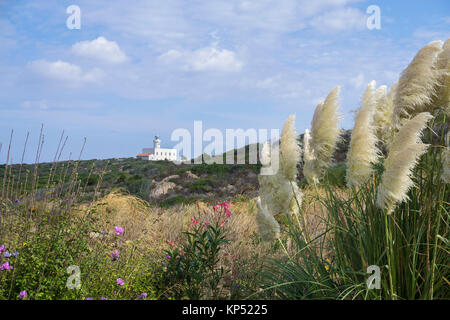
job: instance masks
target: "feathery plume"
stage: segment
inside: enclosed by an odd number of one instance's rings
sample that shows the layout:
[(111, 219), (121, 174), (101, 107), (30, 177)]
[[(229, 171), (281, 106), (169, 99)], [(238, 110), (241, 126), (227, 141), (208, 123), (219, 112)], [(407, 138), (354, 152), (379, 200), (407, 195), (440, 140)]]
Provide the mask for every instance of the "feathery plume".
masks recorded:
[(447, 146), (445, 148), (442, 153), (443, 171), (441, 177), (442, 180), (446, 183), (450, 183), (450, 132), (448, 132), (446, 136), (446, 142)]
[(427, 112), (417, 114), (414, 118), (406, 121), (392, 141), (389, 152), (384, 164), (385, 168), (380, 185), (378, 187), (378, 191), (376, 203), (378, 207), (385, 210), (387, 214), (391, 214), (397, 204), (404, 201), (408, 200), (407, 192), (414, 184), (410, 177), (413, 169), (421, 155), (426, 152), (428, 145), (422, 143), (420, 137), (422, 131), (427, 122), (433, 117)]
[(362, 104), (355, 118), (355, 124), (352, 132), (349, 150), (347, 154), (347, 167), (346, 178), (348, 187), (357, 187), (368, 180), (373, 171), (372, 165), (376, 162), (379, 154), (376, 144), (377, 144), (377, 138), (375, 134), (375, 129), (373, 125), (373, 117), (375, 110), (376, 103), (374, 89), (375, 91), (375, 81), (369, 82), (369, 84), (363, 96)]
[(440, 72), (439, 85), (438, 84), (437, 94), (432, 104), (439, 108), (443, 108), (447, 113), (450, 117), (450, 39), (446, 39), (448, 40), (444, 43), (442, 52), (438, 55), (437, 60), (437, 68)]
[(316, 183), (331, 163), (332, 157), (334, 151), (340, 135), (340, 129), (338, 123), (340, 119), (338, 112), (338, 99), (340, 90), (340, 86), (337, 86), (330, 92), (324, 102), (322, 102), (316, 107), (311, 124), (311, 148), (314, 154), (315, 161), (314, 169), (316, 178), (315, 179)]
[(291, 114), (285, 123), (282, 130), (281, 137), (280, 150), (281, 154), (280, 165), (280, 169), (282, 173), (287, 180), (295, 180), (297, 173), (297, 165), (300, 160), (301, 154), (301, 150), (298, 145), (297, 137), (295, 127), (295, 114)]
[[(275, 174), (269, 175), (258, 175), (259, 187), (259, 199), (257, 221), (263, 238), (270, 239), (274, 238), (265, 234), (274, 234), (274, 230), (277, 230), (274, 222), (278, 225), (275, 218), (279, 215), (290, 214), (297, 211), (297, 202), (300, 206), (302, 199), (302, 195), (296, 183), (297, 169), (297, 164), (300, 159), (300, 149), (298, 145), (294, 122), (295, 122), (295, 116), (291, 115), (286, 122), (283, 127), (280, 141), (273, 142), (277, 144), (280, 143), (280, 165), (279, 169)], [(275, 149), (273, 143), (270, 151), (270, 145), (267, 141), (262, 147), (260, 157), (263, 167), (269, 166), (272, 160), (271, 153)]]
[[(274, 219), (279, 215), (295, 213), (298, 208), (297, 203), (301, 205), (302, 195), (296, 183), (296, 168), (300, 158), (300, 149), (298, 146), (294, 123), (296, 117), (292, 115), (288, 119), (283, 127), (280, 143), (280, 166), (278, 171), (272, 175), (259, 175), (258, 179), (260, 186), (260, 197), (259, 195), (260, 204), (259, 215), (257, 219), (262, 220), (257, 223), (261, 226), (262, 234), (265, 232), (262, 228), (268, 228), (272, 224), (271, 220), (266, 216), (269, 215)], [(261, 150), (261, 162), (264, 167), (270, 165), (271, 157), (269, 154), (269, 144), (265, 143)], [(271, 230), (266, 232), (273, 233)], [(272, 151), (274, 149), (272, 144)]]
[(318, 179), (316, 174), (315, 163), (314, 159), (315, 160), (313, 151), (311, 148), (311, 140), (310, 131), (306, 128), (305, 131), (303, 141), (303, 161), (304, 159), (303, 168), (303, 173), (306, 179), (309, 184), (313, 184), (314, 182), (318, 182)]
[(443, 71), (438, 69), (436, 64), (438, 55), (442, 50), (443, 41), (435, 41), (430, 43), (419, 51), (409, 65), (402, 73), (398, 83), (398, 87), (394, 99), (394, 125), (397, 127), (401, 126), (401, 119), (406, 118), (408, 119), (419, 113), (426, 111), (433, 111), (434, 107), (432, 103), (436, 96), (437, 87)]
[(270, 241), (275, 239), (279, 237), (280, 233), (280, 227), (277, 221), (273, 216), (273, 215), (268, 212), (267, 206), (262, 205), (260, 197), (258, 197), (257, 202), (258, 211), (256, 217), (259, 232), (260, 232), (261, 236), (264, 241)]

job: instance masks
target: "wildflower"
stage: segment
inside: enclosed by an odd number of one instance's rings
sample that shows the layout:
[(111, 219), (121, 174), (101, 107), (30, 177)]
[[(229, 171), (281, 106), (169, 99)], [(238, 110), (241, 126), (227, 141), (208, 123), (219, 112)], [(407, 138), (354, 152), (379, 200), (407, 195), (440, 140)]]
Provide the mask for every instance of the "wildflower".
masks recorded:
[(220, 206), (219, 205), (215, 205), (213, 208), (214, 212), (215, 211), (219, 210)]
[(141, 298), (146, 298), (147, 297), (147, 293), (146, 292), (142, 292), (140, 295)]
[(116, 279), (116, 283), (120, 286), (123, 286), (124, 284), (124, 280), (120, 278)]
[(209, 224), (209, 223), (205, 221), (202, 223), (202, 227), (206, 228)]
[(25, 247), (28, 243), (27, 242), (23, 242), (23, 247)]
[(0, 270), (11, 270), (13, 269), (12, 265), (11, 267), (8, 261), (4, 263), (0, 266)]
[(84, 300), (93, 300), (93, 298), (92, 297), (88, 297)]
[(231, 216), (231, 211), (227, 208), (225, 208), (226, 216), (228, 218), (232, 217)]
[(124, 233), (124, 229), (123, 228), (119, 226), (115, 226), (114, 230), (115, 230), (116, 235), (122, 235)]
[(426, 151), (428, 145), (422, 143), (419, 136), (426, 124), (432, 117), (429, 113), (425, 112), (419, 114), (413, 118), (406, 121), (392, 141), (389, 152), (384, 164), (385, 168), (380, 185), (378, 187), (378, 191), (376, 203), (379, 208), (386, 210), (386, 214), (391, 214), (394, 209), (396, 204), (403, 201), (408, 200), (407, 192), (414, 184), (410, 177), (412, 170), (417, 162), (418, 158)]
[(19, 298), (21, 299), (25, 299), (27, 296), (27, 291), (25, 290), (21, 291), (19, 294)]
[(115, 251), (111, 253), (112, 260), (114, 261), (118, 259), (119, 258), (119, 254), (118, 250), (115, 250)]
[(4, 252), (3, 251), (6, 249), (5, 245), (1, 245), (0, 248), (0, 254)]
[(437, 58), (439, 53), (442, 52), (442, 41), (435, 41), (430, 43), (419, 51), (407, 68), (403, 71), (399, 80), (398, 85), (394, 99), (394, 124), (398, 129), (401, 125), (401, 120), (410, 118), (424, 111), (432, 111), (436, 107), (433, 103), (439, 83), (444, 70), (437, 68)]
[(102, 295), (101, 300), (108, 300), (108, 298), (107, 298), (103, 296)]
[(12, 254), (13, 257), (16, 257), (20, 254), (18, 253), (20, 252), (16, 251), (13, 253)]
[(225, 224), (225, 220), (220, 223), (220, 227), (223, 227)]
[(3, 254), (4, 258), (8, 258), (12, 256), (11, 252), (10, 254), (9, 251), (7, 251)]
[(167, 259), (171, 259), (171, 256), (169, 255), (166, 256)]
[(369, 82), (369, 84), (364, 94), (361, 106), (355, 118), (355, 124), (352, 132), (349, 150), (347, 156), (347, 168), (346, 179), (348, 187), (357, 187), (368, 180), (373, 171), (372, 165), (376, 162), (379, 154), (376, 144), (377, 144), (377, 140), (373, 124), (373, 117), (375, 110), (375, 102), (376, 104), (374, 93), (375, 85), (375, 81)]
[(175, 243), (174, 241), (168, 241), (166, 242), (170, 245), (169, 246), (173, 247)]

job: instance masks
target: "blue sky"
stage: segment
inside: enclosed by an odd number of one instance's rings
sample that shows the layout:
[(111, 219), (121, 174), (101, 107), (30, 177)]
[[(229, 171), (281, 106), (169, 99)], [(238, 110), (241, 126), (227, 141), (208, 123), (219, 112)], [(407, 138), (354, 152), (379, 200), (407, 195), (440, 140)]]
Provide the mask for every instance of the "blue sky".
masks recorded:
[[(378, 85), (392, 85), (420, 48), (436, 39), (446, 40), (450, 35), (450, 2), (446, 0), (437, 1), (279, 0), (224, 0), (156, 1), (52, 0), (42, 1), (0, 0), (0, 142), (4, 143), (0, 156), (0, 163), (4, 162), (10, 131), (14, 129), (12, 156), (14, 162), (19, 162), (27, 130), (31, 135), (26, 161), (33, 162), (41, 123), (45, 125), (45, 142), (41, 160), (52, 161), (62, 129), (70, 137), (62, 158), (67, 158), (70, 151), (78, 155), (84, 136), (88, 139), (83, 159), (135, 156), (144, 147), (152, 145), (153, 135), (160, 134), (164, 147), (171, 147), (170, 135), (177, 127), (193, 130), (193, 120), (203, 120), (203, 128), (234, 129), (280, 128), (291, 112), (297, 115), (296, 128), (299, 133), (309, 126), (316, 105), (337, 85), (342, 85), (341, 98), (342, 127), (351, 128), (355, 109), (368, 82), (375, 79)], [(75, 4), (81, 8), (81, 29), (68, 30), (66, 7)], [(378, 5), (381, 11), (381, 30), (368, 30), (366, 9), (371, 5)]]

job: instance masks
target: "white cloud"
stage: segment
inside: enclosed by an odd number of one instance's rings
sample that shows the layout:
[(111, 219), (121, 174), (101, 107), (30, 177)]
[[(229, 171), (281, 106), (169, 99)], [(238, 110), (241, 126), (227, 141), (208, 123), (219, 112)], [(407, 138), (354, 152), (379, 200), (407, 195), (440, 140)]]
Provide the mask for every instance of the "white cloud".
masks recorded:
[(45, 100), (42, 100), (38, 101), (25, 101), (20, 104), (21, 107), (24, 108), (35, 108), (44, 110), (48, 109), (48, 102)]
[(236, 72), (241, 70), (243, 66), (243, 62), (238, 59), (233, 51), (222, 49), (218, 49), (214, 47), (207, 47), (192, 51), (186, 50), (182, 51), (174, 50), (169, 50), (158, 58), (164, 63), (175, 65), (184, 70), (191, 71), (208, 71), (231, 72)]
[(47, 78), (54, 80), (58, 80), (63, 81), (72, 86), (77, 86), (83, 83), (100, 83), (103, 77), (103, 73), (99, 68), (95, 68), (87, 72), (85, 72), (77, 65), (66, 62), (60, 60), (53, 62), (49, 62), (45, 60), (37, 60), (30, 63), (30, 66), (33, 71)]
[(362, 88), (365, 83), (365, 79), (364, 74), (360, 73), (355, 77), (351, 78), (349, 81), (350, 84), (357, 89)]
[(324, 33), (344, 31), (351, 30), (363, 30), (366, 25), (366, 18), (365, 14), (361, 11), (357, 9), (353, 8), (343, 8), (332, 11), (327, 12), (321, 15), (316, 17), (311, 20), (310, 25), (314, 28)]
[(127, 57), (115, 41), (110, 41), (103, 37), (99, 37), (91, 41), (82, 41), (75, 43), (72, 47), (72, 52), (79, 56), (97, 60), (99, 61), (111, 63), (121, 63), (126, 61)]

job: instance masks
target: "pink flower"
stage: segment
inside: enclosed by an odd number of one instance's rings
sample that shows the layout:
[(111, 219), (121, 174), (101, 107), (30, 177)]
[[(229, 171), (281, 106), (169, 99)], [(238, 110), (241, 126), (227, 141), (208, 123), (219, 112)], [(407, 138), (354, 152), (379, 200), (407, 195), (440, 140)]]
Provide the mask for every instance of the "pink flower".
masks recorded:
[(0, 270), (12, 270), (13, 268), (14, 267), (10, 266), (9, 262), (7, 262), (3, 263), (0, 267)]
[(21, 291), (19, 294), (19, 298), (21, 299), (25, 299), (27, 296), (27, 291), (25, 290)]
[(209, 223), (205, 221), (202, 223), (202, 227), (206, 228), (209, 224)]
[(1, 245), (0, 248), (0, 254), (3, 253), (3, 252), (5, 249), (6, 248), (5, 245)]
[(116, 282), (119, 286), (123, 286), (124, 284), (124, 280), (120, 278), (119, 277), (116, 281)]
[(232, 217), (231, 216), (231, 211), (227, 208), (225, 208), (226, 216), (228, 218)]
[(141, 298), (146, 298), (147, 297), (147, 293), (146, 292), (142, 292), (140, 295)]
[(225, 223), (225, 220), (220, 223), (220, 227), (223, 227)]
[(196, 225), (197, 223), (198, 225), (198, 220), (196, 220), (196, 219), (192, 217), (189, 219), (193, 222), (192, 223)]
[(217, 205), (213, 207), (214, 211), (215, 211), (219, 210), (220, 206), (218, 205)]
[(119, 254), (118, 250), (116, 250), (112, 253), (111, 254), (112, 260), (114, 261), (118, 259), (119, 258)]
[(124, 233), (124, 229), (123, 228), (119, 226), (115, 226), (114, 231), (115, 229), (116, 235), (122, 235)]
[(221, 206), (227, 209), (231, 207), (232, 206), (228, 203), (224, 201), (224, 202), (218, 204)]

